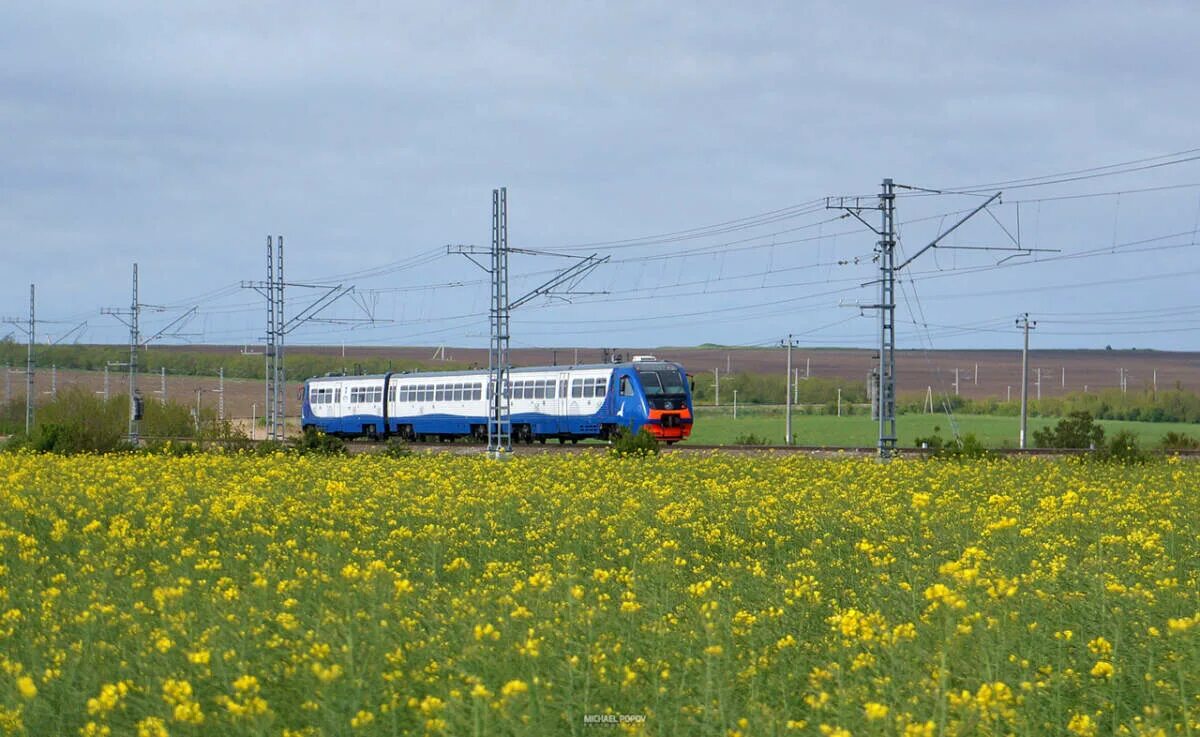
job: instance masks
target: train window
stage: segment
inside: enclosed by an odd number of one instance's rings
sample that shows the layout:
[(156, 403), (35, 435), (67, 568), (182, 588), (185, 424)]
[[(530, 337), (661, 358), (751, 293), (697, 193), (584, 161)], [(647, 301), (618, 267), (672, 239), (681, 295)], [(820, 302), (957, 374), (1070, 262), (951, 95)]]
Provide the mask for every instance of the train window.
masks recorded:
[(335, 403), (340, 403), (341, 389), (337, 387), (334, 391), (334, 399)]
[(471, 393), (471, 400), (480, 400), (482, 397), (482, 385), (478, 384), (474, 384)]
[(454, 401), (459, 401), (460, 403), (463, 399), (463, 384), (455, 384), (453, 392), (454, 396), (453, 397)]
[(441, 402), (439, 401), (444, 401), (445, 394), (444, 389), (444, 385), (438, 384), (435, 390), (434, 401)]
[(608, 381), (606, 377), (602, 377), (597, 380), (596, 391), (596, 397), (604, 397), (607, 392), (607, 383)]
[(393, 385), (388, 387), (388, 402), (396, 402), (396, 387)]
[(538, 381), (535, 386), (534, 391), (534, 399), (545, 399), (545, 381)]
[(634, 394), (631, 384), (627, 375), (620, 378), (620, 396), (633, 396)]
[(554, 399), (556, 396), (556, 380), (547, 380), (546, 395), (546, 399)]
[(571, 398), (581, 398), (583, 395), (582, 380), (578, 379), (571, 380)]
[(434, 385), (424, 385), (423, 397), (423, 401), (429, 402), (434, 401), (435, 391)]

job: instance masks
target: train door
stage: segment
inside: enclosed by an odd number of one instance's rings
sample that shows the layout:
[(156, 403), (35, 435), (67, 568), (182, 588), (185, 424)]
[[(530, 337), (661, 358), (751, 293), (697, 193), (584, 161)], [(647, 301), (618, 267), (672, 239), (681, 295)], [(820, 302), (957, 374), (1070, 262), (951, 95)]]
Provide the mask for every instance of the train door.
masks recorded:
[(615, 372), (612, 379), (616, 383), (616, 387), (610, 390), (614, 399), (614, 413), (618, 424), (634, 429), (645, 415), (642, 405), (642, 400), (633, 381), (632, 372)]
[(558, 418), (558, 428), (560, 433), (565, 433), (570, 432), (570, 427), (569, 418), (570, 412), (569, 375), (567, 372), (560, 372), (557, 376), (556, 398), (554, 404), (554, 412)]

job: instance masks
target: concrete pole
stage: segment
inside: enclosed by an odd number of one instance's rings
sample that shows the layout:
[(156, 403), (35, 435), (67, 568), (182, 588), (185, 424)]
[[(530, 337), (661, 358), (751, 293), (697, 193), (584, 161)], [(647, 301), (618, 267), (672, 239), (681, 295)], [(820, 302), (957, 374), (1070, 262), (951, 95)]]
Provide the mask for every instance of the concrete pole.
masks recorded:
[(788, 384), (785, 393), (785, 445), (791, 445), (792, 439), (792, 393), (791, 395), (792, 369), (791, 357), (792, 349), (792, 337), (790, 333), (787, 338), (787, 361), (786, 376)]
[(715, 367), (713, 370), (714, 374), (714, 406), (720, 406), (719, 399), (719, 367)]
[(1031, 323), (1026, 312), (1023, 317), (1016, 322), (1018, 326), (1023, 327), (1024, 337), (1024, 343), (1022, 355), (1022, 378), (1020, 400), (1020, 415), (1019, 448), (1026, 449), (1027, 433), (1028, 366), (1029, 332), (1031, 325), (1036, 326), (1036, 322)]
[(733, 419), (737, 420), (737, 391), (738, 390), (734, 389), (733, 394)]

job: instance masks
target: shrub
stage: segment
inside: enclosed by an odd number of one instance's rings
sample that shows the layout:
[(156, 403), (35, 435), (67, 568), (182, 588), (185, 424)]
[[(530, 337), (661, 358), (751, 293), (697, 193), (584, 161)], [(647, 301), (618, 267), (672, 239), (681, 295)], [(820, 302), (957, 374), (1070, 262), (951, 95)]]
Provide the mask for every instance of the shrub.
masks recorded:
[(920, 436), (915, 438), (914, 443), (915, 447), (920, 448), (927, 448), (936, 450), (941, 448), (945, 445), (945, 441), (940, 435), (940, 426), (934, 425), (933, 432), (930, 436)]
[(147, 453), (163, 455), (173, 457), (182, 457), (201, 452), (201, 448), (196, 443), (189, 441), (175, 441), (167, 440), (165, 441), (153, 441), (146, 443), (143, 449)]
[(88, 452), (108, 452), (124, 448), (123, 440), (127, 427), (127, 403), (119, 401), (105, 401), (81, 389), (73, 388), (61, 392), (55, 400), (39, 408), (34, 427), (24, 446), (38, 452), (47, 452), (68, 454)]
[(288, 448), (282, 442), (271, 440), (263, 440), (253, 447), (253, 454), (257, 456), (264, 457), (274, 455), (275, 453), (284, 451)]
[(943, 438), (938, 434), (940, 427), (935, 425), (933, 434), (926, 437), (917, 437), (916, 442), (917, 447), (923, 447), (933, 450), (931, 457), (949, 459), (974, 459), (990, 457), (992, 454), (973, 433), (967, 433), (958, 437), (947, 440)]
[(934, 457), (956, 459), (976, 459), (990, 457), (992, 454), (973, 433), (967, 433), (954, 440), (948, 442), (935, 451)]
[(643, 428), (637, 433), (630, 432), (628, 428), (620, 427), (608, 437), (611, 443), (610, 450), (611, 455), (620, 456), (632, 455), (641, 456), (655, 455), (659, 453), (659, 441), (648, 429)]
[(409, 457), (413, 454), (412, 450), (405, 441), (394, 438), (388, 441), (380, 453), (386, 457), (395, 458)]
[(333, 455), (344, 455), (348, 454), (345, 442), (339, 438), (322, 432), (310, 426), (305, 428), (301, 436), (290, 440), (291, 448), (302, 454)]
[(1161, 439), (1159, 445), (1162, 449), (1169, 450), (1173, 450), (1200, 449), (1200, 439), (1188, 434), (1174, 431), (1170, 431)]
[(769, 444), (768, 440), (764, 437), (758, 436), (753, 433), (738, 435), (734, 440), (734, 445), (760, 445), (764, 446)]
[(1033, 432), (1034, 445), (1038, 447), (1062, 449), (1073, 449), (1102, 448), (1104, 441), (1104, 428), (1097, 423), (1089, 411), (1072, 411), (1067, 417), (1060, 420), (1054, 428), (1044, 428)]
[(1104, 449), (1096, 454), (1099, 459), (1120, 463), (1145, 463), (1149, 458), (1140, 448), (1135, 434), (1125, 429), (1114, 434)]

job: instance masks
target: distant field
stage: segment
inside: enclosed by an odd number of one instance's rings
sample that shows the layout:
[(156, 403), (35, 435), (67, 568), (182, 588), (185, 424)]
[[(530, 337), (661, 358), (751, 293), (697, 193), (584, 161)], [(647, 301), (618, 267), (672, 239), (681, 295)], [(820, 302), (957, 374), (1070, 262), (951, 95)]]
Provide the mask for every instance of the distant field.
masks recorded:
[[(738, 419), (733, 419), (727, 408), (698, 407), (695, 428), (690, 441), (697, 444), (733, 444), (738, 437), (751, 434), (767, 439), (770, 444), (783, 444), (785, 421), (783, 413), (775, 410), (739, 409)], [(793, 415), (793, 432), (798, 444), (853, 447), (876, 445), (878, 423), (866, 415), (840, 417), (823, 415), (798, 415)], [(1016, 447), (1020, 420), (1015, 417), (979, 415), (954, 415), (960, 433), (972, 433), (988, 447)], [(1156, 445), (1167, 432), (1174, 431), (1200, 437), (1200, 425), (1185, 423), (1155, 423), (1101, 420), (1109, 436), (1120, 429), (1135, 432), (1144, 448)], [(952, 436), (949, 418), (945, 414), (920, 415), (900, 415), (896, 421), (900, 446), (913, 446), (917, 437), (932, 435), (936, 426), (944, 439)], [(1031, 439), (1035, 429), (1056, 424), (1057, 418), (1031, 418), (1028, 424)]]

